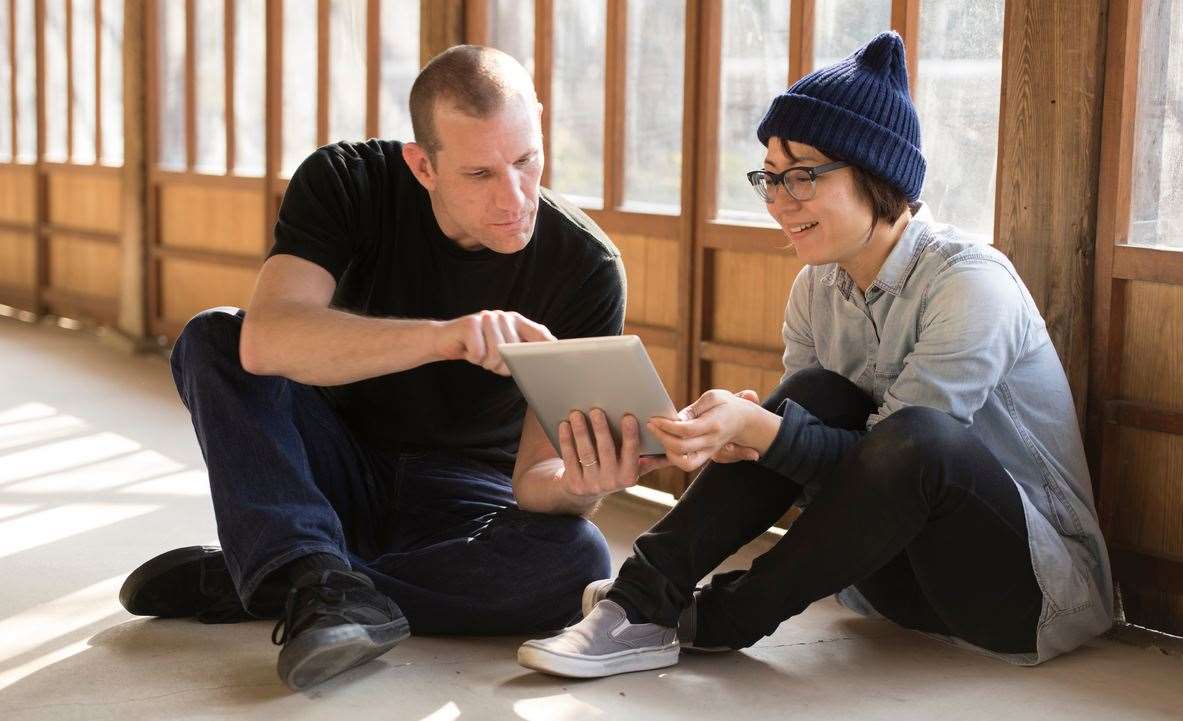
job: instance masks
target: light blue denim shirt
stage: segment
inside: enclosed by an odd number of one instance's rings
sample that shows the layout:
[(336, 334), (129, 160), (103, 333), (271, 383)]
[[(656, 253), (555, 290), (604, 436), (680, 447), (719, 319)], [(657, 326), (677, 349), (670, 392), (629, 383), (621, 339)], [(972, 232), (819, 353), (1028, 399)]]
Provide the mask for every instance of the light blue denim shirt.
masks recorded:
[[(970, 429), (992, 451), (1013, 478), (1023, 500), (1033, 569), (1044, 596), (1035, 654), (991, 654), (1019, 664), (1037, 664), (1073, 648), (1111, 627), (1113, 606), (1109, 558), (1099, 527), (1073, 401), (1064, 371), (1036, 305), (1008, 258), (994, 248), (947, 225), (935, 223), (927, 206), (914, 204), (914, 216), (865, 295), (839, 265), (806, 266), (794, 281), (783, 324), (785, 377), (814, 364), (843, 375), (872, 396), (878, 408), (868, 419), (868, 429), (897, 410), (914, 404), (942, 410)], [(852, 586), (838, 594), (839, 602), (865, 614), (875, 610)]]

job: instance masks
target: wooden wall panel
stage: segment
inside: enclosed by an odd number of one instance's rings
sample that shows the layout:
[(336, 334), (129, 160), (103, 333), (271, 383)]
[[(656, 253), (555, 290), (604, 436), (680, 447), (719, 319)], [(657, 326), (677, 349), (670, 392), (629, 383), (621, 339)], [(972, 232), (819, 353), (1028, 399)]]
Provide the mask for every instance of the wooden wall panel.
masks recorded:
[(60, 169), (47, 174), (47, 217), (52, 226), (114, 234), (118, 234), (122, 228), (122, 211), (123, 201), (121, 176), (116, 173), (96, 173), (87, 169)]
[(163, 185), (159, 190), (159, 239), (162, 246), (199, 250), (251, 257), (261, 257), (270, 245), (263, 236), (265, 203), (264, 195), (256, 189), (243, 189), (201, 184), (178, 184)]
[(1118, 430), (1118, 445), (1123, 450), (1116, 469), (1121, 482), (1118, 486), (1114, 520), (1109, 539), (1110, 543), (1145, 551), (1154, 555), (1163, 555), (1183, 559), (1183, 479), (1178, 469), (1183, 468), (1183, 437), (1121, 426)]
[(2, 165), (0, 169), (0, 222), (33, 224), (36, 218), (35, 194), (36, 188), (36, 166)]
[(212, 307), (227, 305), (247, 307), (257, 277), (257, 269), (224, 265), (184, 259), (160, 259), (160, 304), (161, 316), (165, 323), (183, 323), (199, 311)]
[(121, 250), (119, 244), (56, 232), (49, 240), (49, 283), (51, 288), (67, 293), (118, 299), (120, 291), (120, 274)]
[[(676, 349), (653, 345), (645, 347), (659, 375), (667, 389), (674, 388), (679, 376), (679, 369)], [(675, 405), (678, 400), (675, 398)]]
[(762, 399), (768, 396), (771, 391), (775, 389), (782, 375), (782, 371), (778, 370), (765, 369), (730, 363), (720, 362), (708, 363), (708, 378), (710, 387), (729, 390), (734, 392), (749, 389), (756, 390)]
[[(35, 236), (31, 233), (24, 233), (0, 230), (0, 285), (32, 290), (34, 286), (35, 276)], [(1, 303), (7, 299), (0, 299)]]
[(677, 241), (630, 234), (614, 233), (611, 238), (620, 250), (625, 263), (628, 279), (628, 302), (626, 317), (628, 322), (672, 328), (678, 328), (679, 289), (678, 278), (680, 248)]
[(1125, 309), (1127, 313), (1121, 358), (1120, 397), (1126, 400), (1137, 401), (1172, 410), (1183, 410), (1183, 376), (1179, 369), (1179, 354), (1166, 349), (1183, 349), (1183, 286), (1177, 286), (1134, 281), (1123, 284), (1126, 289)]
[(803, 264), (793, 255), (714, 250), (711, 256), (712, 267), (710, 287), (703, 290), (710, 297), (711, 317), (704, 319), (708, 336), (711, 340), (745, 346), (781, 350), (781, 333), (785, 307), (792, 284)]

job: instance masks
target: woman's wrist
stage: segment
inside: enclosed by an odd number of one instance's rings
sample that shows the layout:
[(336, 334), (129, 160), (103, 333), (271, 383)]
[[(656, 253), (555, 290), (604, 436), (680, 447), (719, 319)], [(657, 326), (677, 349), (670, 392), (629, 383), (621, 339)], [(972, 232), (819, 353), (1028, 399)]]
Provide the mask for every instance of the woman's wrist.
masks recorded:
[(779, 431), (781, 420), (780, 416), (763, 408), (760, 404), (751, 403), (741, 432), (734, 442), (739, 445), (755, 449), (761, 457), (769, 450)]

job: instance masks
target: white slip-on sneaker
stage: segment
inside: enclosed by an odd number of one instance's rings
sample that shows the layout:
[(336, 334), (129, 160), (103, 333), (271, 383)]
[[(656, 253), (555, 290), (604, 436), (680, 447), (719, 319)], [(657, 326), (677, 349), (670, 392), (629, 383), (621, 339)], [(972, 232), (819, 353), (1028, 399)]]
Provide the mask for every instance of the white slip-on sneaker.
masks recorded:
[(609, 600), (602, 600), (582, 620), (551, 638), (527, 641), (518, 649), (518, 662), (524, 667), (550, 674), (578, 678), (593, 678), (666, 667), (677, 664), (679, 650), (676, 629), (653, 624), (631, 624), (621, 606)]
[[(683, 610), (678, 622), (677, 635), (682, 649), (702, 653), (718, 653), (735, 650), (726, 646), (699, 646), (694, 644), (697, 619), (696, 613), (697, 589), (693, 594), (690, 606)], [(589, 583), (585, 588), (582, 595), (581, 606), (584, 616), (588, 615), (595, 605), (606, 598), (613, 586), (613, 579), (602, 579)]]

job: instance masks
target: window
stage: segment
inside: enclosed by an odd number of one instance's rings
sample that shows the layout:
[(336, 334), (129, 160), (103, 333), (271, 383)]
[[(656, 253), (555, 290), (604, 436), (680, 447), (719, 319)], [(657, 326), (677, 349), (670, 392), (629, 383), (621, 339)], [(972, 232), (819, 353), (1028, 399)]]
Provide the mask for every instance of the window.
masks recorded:
[(490, 44), (516, 58), (533, 76), (534, 72), (534, 3), (530, 0), (492, 0), (489, 7)]
[(317, 108), (318, 67), (317, 60), (317, 4), (300, 0), (287, 0), (283, 5), (282, 110), (282, 151), (281, 174), (289, 178), (296, 168), (317, 146)]
[[(624, 207), (629, 210), (678, 214), (680, 206), (685, 25), (685, 5), (664, 0), (631, 0), (628, 4), (626, 58), (624, 183)], [(667, 28), (665, 32), (653, 33), (655, 27)]]
[(922, 0), (920, 7), (919, 65), (915, 87), (915, 98), (922, 128), (922, 151), (929, 164), (921, 196), (938, 220), (958, 226), (963, 231), (979, 235), (988, 241), (993, 239), (997, 160), (1003, 14), (1003, 0), (967, 3), (960, 0)]
[(16, 25), (15, 29), (16, 43), (16, 71), (14, 80), (17, 92), (17, 106), (16, 110), (17, 134), (16, 161), (24, 163), (36, 162), (37, 142), (36, 92), (36, 74), (27, 70), (36, 66), (34, 0), (15, 0)]
[(549, 158), (551, 186), (582, 206), (596, 208), (603, 207), (604, 101), (604, 77), (606, 0), (554, 0), (554, 56), (551, 104), (551, 149)]
[(9, 0), (0, 0), (0, 100), (0, 107), (4, 107), (0, 112), (0, 162), (6, 163), (11, 162), (14, 153), (13, 142), (13, 135), (14, 109), (7, 107), (12, 96), (12, 70), (10, 60), (11, 56), (10, 47), (11, 34), (10, 21), (11, 17)]
[(234, 37), (234, 173), (243, 176), (262, 176), (265, 171), (265, 139), (264, 100), (265, 88), (264, 79), (266, 66), (265, 51), (265, 13), (264, 0), (235, 0)]
[(413, 135), (408, 106), (410, 89), (419, 71), (420, 61), (420, 8), (418, 0), (383, 0), (380, 11), (381, 38), (380, 43), (379, 132), (383, 138), (411, 141)]
[(194, 16), (195, 70), (196, 149), (195, 170), (202, 173), (224, 174), (226, 157), (225, 92), (224, 0), (196, 0)]
[(99, 112), (101, 116), (101, 143), (102, 149), (100, 161), (103, 165), (118, 166), (123, 164), (124, 139), (123, 120), (123, 3), (110, 0), (101, 0), (101, 41), (100, 56), (101, 98)]
[(159, 15), (159, 70), (160, 76), (159, 111), (159, 164), (161, 168), (171, 170), (186, 170), (184, 72), (185, 54), (185, 16), (183, 3), (163, 2), (156, 5)]
[(1133, 189), (1131, 203), (1130, 243), (1183, 249), (1183, 0), (1147, 0), (1143, 9), (1138, 75), (1138, 90), (1134, 130)]
[(367, 20), (365, 0), (333, 0), (330, 7), (329, 57), (330, 61), (329, 142), (365, 139), (367, 62), (365, 53)]
[(44, 0), (44, 28), (45, 50), (44, 57), (45, 79), (45, 139), (44, 160), (52, 162), (66, 162), (68, 157), (67, 118), (68, 96), (66, 26), (66, 9), (65, 0)]
[(70, 52), (73, 59), (71, 66), (71, 161), (80, 164), (93, 164), (96, 159), (96, 81), (97, 69), (94, 62), (95, 54), (95, 0), (71, 0), (71, 45)]
[(813, 68), (822, 68), (848, 56), (877, 34), (889, 29), (891, 24), (891, 3), (886, 0), (814, 0), (814, 21)]
[(788, 30), (788, 3), (776, 0), (724, 0), (721, 31), (722, 51), (719, 119), (719, 158), (717, 188), (717, 217), (744, 222), (768, 222), (767, 214), (748, 184), (745, 173), (763, 166), (764, 151), (756, 137), (756, 129), (774, 96), (784, 90), (787, 84), (789, 43)]

